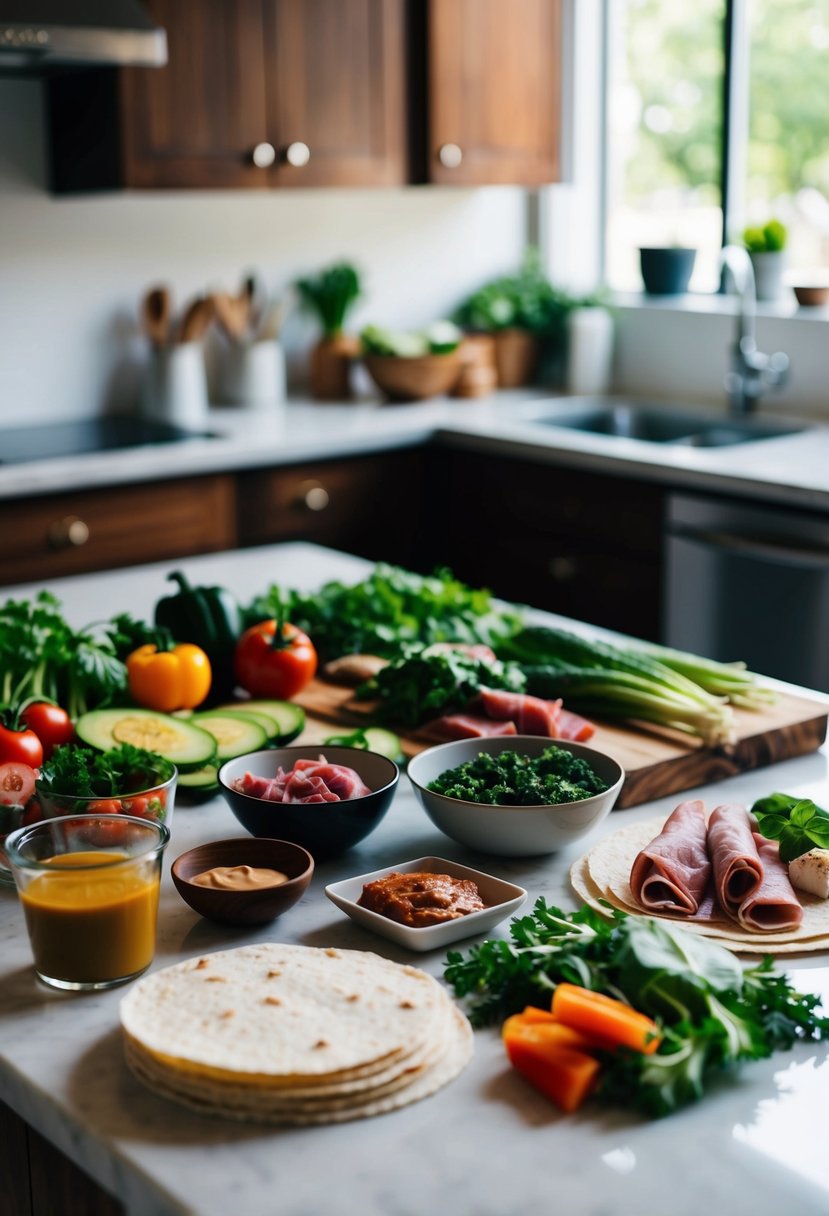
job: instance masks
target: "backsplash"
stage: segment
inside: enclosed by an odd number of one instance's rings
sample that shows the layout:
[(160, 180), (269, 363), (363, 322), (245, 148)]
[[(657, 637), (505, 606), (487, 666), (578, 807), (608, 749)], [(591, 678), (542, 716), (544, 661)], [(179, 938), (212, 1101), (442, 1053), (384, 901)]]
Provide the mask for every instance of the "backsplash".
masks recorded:
[[(138, 304), (144, 289), (158, 281), (169, 283), (178, 304), (208, 288), (237, 291), (243, 271), (257, 269), (269, 290), (278, 294), (296, 277), (345, 256), (361, 268), (366, 291), (352, 318), (355, 329), (370, 321), (398, 327), (417, 327), (448, 313), (465, 294), (490, 276), (515, 268), (522, 256), (527, 228), (525, 191), (508, 187), (467, 190), (429, 188), (263, 192), (170, 192), (54, 198), (47, 191), (45, 130), (41, 86), (33, 80), (1, 80), (0, 85), (0, 425), (62, 417), (80, 417), (131, 406), (137, 398), (147, 346), (137, 329)], [(283, 336), (294, 378), (302, 372), (304, 352), (316, 333), (305, 317), (291, 315)]]

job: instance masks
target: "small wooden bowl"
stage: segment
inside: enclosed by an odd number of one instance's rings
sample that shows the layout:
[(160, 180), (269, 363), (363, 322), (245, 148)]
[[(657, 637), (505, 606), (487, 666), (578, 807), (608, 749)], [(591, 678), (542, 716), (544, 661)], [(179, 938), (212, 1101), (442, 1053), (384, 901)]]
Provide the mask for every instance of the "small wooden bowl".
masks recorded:
[(819, 284), (807, 285), (800, 285), (794, 286), (793, 290), (799, 305), (806, 307), (825, 306), (829, 301), (829, 285), (817, 285)]
[(365, 355), (363, 361), (367, 370), (379, 388), (392, 399), (402, 401), (420, 400), (449, 393), (459, 378), (463, 367), (459, 349), (445, 354), (434, 354), (416, 357)]
[[(314, 872), (314, 859), (304, 848), (291, 842), (269, 838), (247, 836), (210, 842), (186, 851), (175, 860), (171, 870), (173, 881), (183, 900), (200, 915), (210, 920), (229, 925), (247, 926), (268, 923), (294, 905), (306, 891)], [(278, 886), (248, 891), (220, 890), (195, 884), (191, 881), (193, 877), (215, 867), (240, 865), (273, 869), (288, 875), (289, 881)]]

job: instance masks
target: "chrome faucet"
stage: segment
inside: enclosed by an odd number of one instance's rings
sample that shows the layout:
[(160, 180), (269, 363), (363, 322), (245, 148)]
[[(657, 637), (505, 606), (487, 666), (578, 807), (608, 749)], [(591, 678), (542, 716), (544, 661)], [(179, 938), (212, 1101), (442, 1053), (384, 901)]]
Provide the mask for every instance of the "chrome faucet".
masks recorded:
[(758, 350), (755, 337), (756, 299), (754, 272), (748, 251), (738, 246), (730, 245), (723, 248), (720, 259), (724, 286), (729, 275), (740, 302), (735, 340), (731, 348), (731, 367), (724, 380), (731, 413), (741, 415), (755, 411), (759, 399), (766, 390), (780, 388), (786, 383), (790, 365), (789, 357), (781, 352), (768, 355)]

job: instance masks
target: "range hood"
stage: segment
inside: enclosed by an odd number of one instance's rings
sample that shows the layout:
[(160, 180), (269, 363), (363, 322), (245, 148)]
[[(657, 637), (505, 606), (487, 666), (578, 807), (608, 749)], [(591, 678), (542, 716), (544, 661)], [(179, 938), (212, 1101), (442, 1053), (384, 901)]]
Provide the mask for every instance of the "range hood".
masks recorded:
[(129, 65), (160, 67), (167, 62), (166, 32), (154, 24), (141, 0), (0, 0), (0, 75), (43, 75), (56, 68)]

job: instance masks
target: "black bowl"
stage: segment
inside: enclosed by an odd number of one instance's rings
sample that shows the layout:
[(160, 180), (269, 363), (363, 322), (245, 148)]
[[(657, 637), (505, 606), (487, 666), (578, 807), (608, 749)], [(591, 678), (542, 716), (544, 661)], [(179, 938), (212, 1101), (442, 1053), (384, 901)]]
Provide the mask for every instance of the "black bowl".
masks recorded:
[[(226, 762), (219, 770), (218, 779), (223, 796), (240, 824), (254, 836), (275, 837), (298, 844), (310, 851), (315, 858), (330, 857), (342, 853), (366, 837), (379, 824), (392, 801), (399, 779), (399, 769), (394, 762), (376, 753), (350, 747), (318, 745), (269, 749), (247, 754)], [(373, 793), (359, 798), (323, 803), (278, 803), (242, 793), (233, 788), (233, 783), (247, 772), (269, 779), (275, 777), (279, 766), (288, 771), (298, 759), (318, 759), (322, 753), (330, 763), (344, 765), (356, 771)]]

